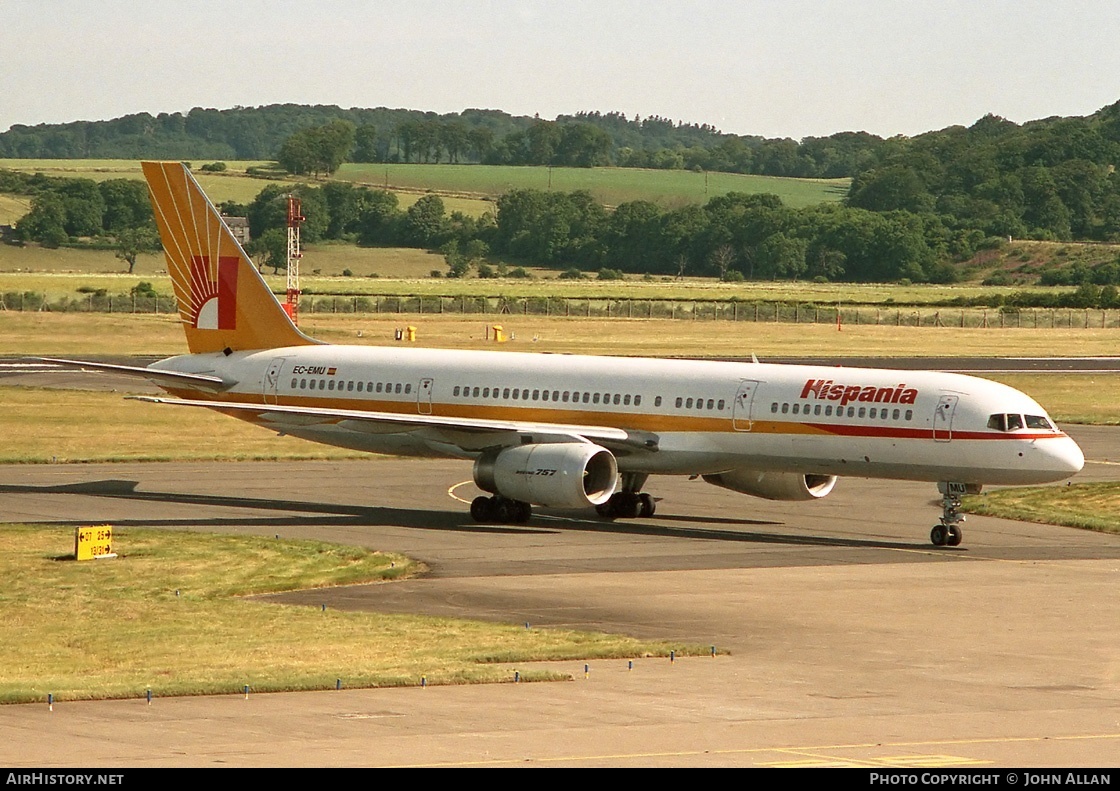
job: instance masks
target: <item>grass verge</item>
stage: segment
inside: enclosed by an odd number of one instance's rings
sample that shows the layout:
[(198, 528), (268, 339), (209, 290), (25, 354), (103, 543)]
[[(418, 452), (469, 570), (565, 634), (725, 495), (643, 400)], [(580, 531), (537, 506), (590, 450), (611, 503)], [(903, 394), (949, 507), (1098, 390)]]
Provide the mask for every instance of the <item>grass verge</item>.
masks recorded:
[(1068, 526), (1110, 533), (1120, 533), (1120, 482), (1096, 482), (1069, 485), (1064, 487), (1033, 487), (998, 489), (980, 495), (963, 498), (963, 508), (970, 513), (1040, 523)]
[(121, 393), (41, 388), (0, 387), (0, 463), (88, 462), (111, 461), (270, 460), (370, 458), (370, 455), (287, 437), (207, 410), (179, 409), (125, 399)]
[[(7, 526), (0, 528), (0, 703), (43, 701), (49, 692), (58, 700), (141, 697), (147, 689), (160, 696), (235, 693), (248, 684), (255, 692), (334, 688), (337, 678), (347, 687), (417, 685), (423, 676), (430, 684), (487, 683), (512, 680), (513, 670), (498, 663), (622, 657), (699, 652), (700, 648), (644, 642), (623, 636), (520, 627), (432, 617), (350, 613), (255, 601), (241, 597), (267, 592), (398, 579), (424, 570), (408, 558), (318, 542), (131, 529), (114, 532), (116, 559), (79, 563), (72, 561), (73, 531), (67, 527)], [(554, 679), (555, 673), (521, 669), (523, 680)]]
[[(330, 343), (381, 345), (392, 343), (394, 328), (410, 325), (418, 327), (417, 346), (433, 348), (487, 348), (513, 351), (658, 356), (749, 357), (752, 352), (764, 360), (773, 357), (927, 356), (972, 357), (1015, 356), (1033, 357), (1117, 355), (1120, 343), (1117, 329), (916, 327), (846, 323), (839, 332), (833, 324), (793, 324), (768, 322), (653, 319), (596, 318), (506, 314), (383, 313), (379, 314), (302, 313), (301, 330)], [(0, 310), (0, 354), (55, 356), (107, 355), (172, 355), (186, 352), (178, 315), (21, 312)], [(484, 340), (488, 324), (500, 323), (516, 340), (497, 346)]]

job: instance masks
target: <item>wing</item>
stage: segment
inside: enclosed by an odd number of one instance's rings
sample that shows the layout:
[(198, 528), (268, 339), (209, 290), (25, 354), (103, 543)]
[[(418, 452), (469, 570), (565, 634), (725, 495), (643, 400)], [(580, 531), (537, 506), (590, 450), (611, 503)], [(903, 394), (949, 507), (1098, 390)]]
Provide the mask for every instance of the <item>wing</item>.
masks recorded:
[(526, 442), (541, 443), (582, 441), (595, 443), (621, 453), (658, 451), (659, 438), (656, 434), (606, 426), (453, 417), (340, 409), (237, 403), (133, 395), (132, 399), (166, 405), (206, 408), (283, 432), (296, 429), (332, 425), (352, 431), (380, 434), (415, 433), (429, 441), (452, 446), (469, 453), (493, 447), (520, 445)]

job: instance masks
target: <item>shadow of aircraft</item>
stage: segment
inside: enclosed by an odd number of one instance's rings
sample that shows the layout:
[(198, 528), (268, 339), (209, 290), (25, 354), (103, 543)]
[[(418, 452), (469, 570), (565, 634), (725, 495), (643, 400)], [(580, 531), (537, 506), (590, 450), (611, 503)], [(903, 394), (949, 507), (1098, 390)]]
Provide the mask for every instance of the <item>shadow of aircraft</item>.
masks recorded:
[[(116, 527), (208, 528), (238, 527), (291, 528), (392, 526), (426, 530), (484, 534), (543, 535), (574, 531), (742, 543), (849, 548), (930, 549), (924, 542), (903, 542), (727, 529), (697, 525), (703, 523), (731, 526), (781, 526), (782, 522), (702, 516), (696, 517), (662, 514), (649, 520), (601, 521), (590, 519), (583, 512), (535, 512), (534, 520), (546, 524), (513, 526), (474, 523), (462, 512), (414, 509), (241, 496), (140, 491), (138, 481), (111, 479), (56, 485), (0, 485), (0, 494), (46, 494), (77, 495), (134, 501), (289, 513), (268, 515), (165, 518), (140, 518), (100, 520), (94, 515), (81, 520), (52, 520), (50, 524), (62, 526), (81, 526), (100, 521), (112, 521)], [(942, 548), (941, 555), (968, 551), (963, 548)], [(679, 522), (679, 526), (664, 522)]]

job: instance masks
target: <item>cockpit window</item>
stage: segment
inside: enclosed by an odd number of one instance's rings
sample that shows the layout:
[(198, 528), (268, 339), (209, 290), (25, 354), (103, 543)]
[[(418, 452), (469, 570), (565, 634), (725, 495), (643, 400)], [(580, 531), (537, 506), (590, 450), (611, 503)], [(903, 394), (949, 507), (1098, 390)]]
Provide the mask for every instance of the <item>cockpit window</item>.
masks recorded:
[(1027, 427), (1033, 429), (1054, 430), (1054, 428), (1047, 418), (1042, 416), (1026, 415), (1025, 419)]
[[(1022, 415), (1018, 414), (994, 414), (989, 417), (988, 428), (1003, 431), (1014, 431), (1024, 428), (1024, 419)], [(1049, 422), (1044, 418), (1040, 416), (1027, 416), (1027, 425), (1032, 428), (1051, 428)]]

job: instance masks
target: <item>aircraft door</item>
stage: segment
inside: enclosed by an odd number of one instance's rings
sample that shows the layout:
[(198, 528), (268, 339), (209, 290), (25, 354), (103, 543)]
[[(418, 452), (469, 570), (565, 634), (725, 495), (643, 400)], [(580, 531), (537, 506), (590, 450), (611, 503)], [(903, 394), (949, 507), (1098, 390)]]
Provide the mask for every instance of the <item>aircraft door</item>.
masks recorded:
[(279, 395), (278, 391), (279, 387), (280, 375), (283, 365), (287, 358), (283, 357), (274, 359), (270, 362), (262, 382), (263, 399), (266, 404), (277, 404)]
[(948, 442), (952, 440), (952, 430), (953, 418), (959, 397), (955, 395), (944, 394), (940, 398), (934, 414), (933, 423), (933, 437), (935, 441)]
[(417, 404), (419, 414), (431, 415), (432, 411), (432, 392), (434, 383), (432, 378), (423, 378), (420, 381), (417, 393)]
[(733, 426), (736, 431), (750, 431), (752, 426), (752, 413), (754, 396), (759, 382), (752, 380), (741, 380), (733, 404)]

